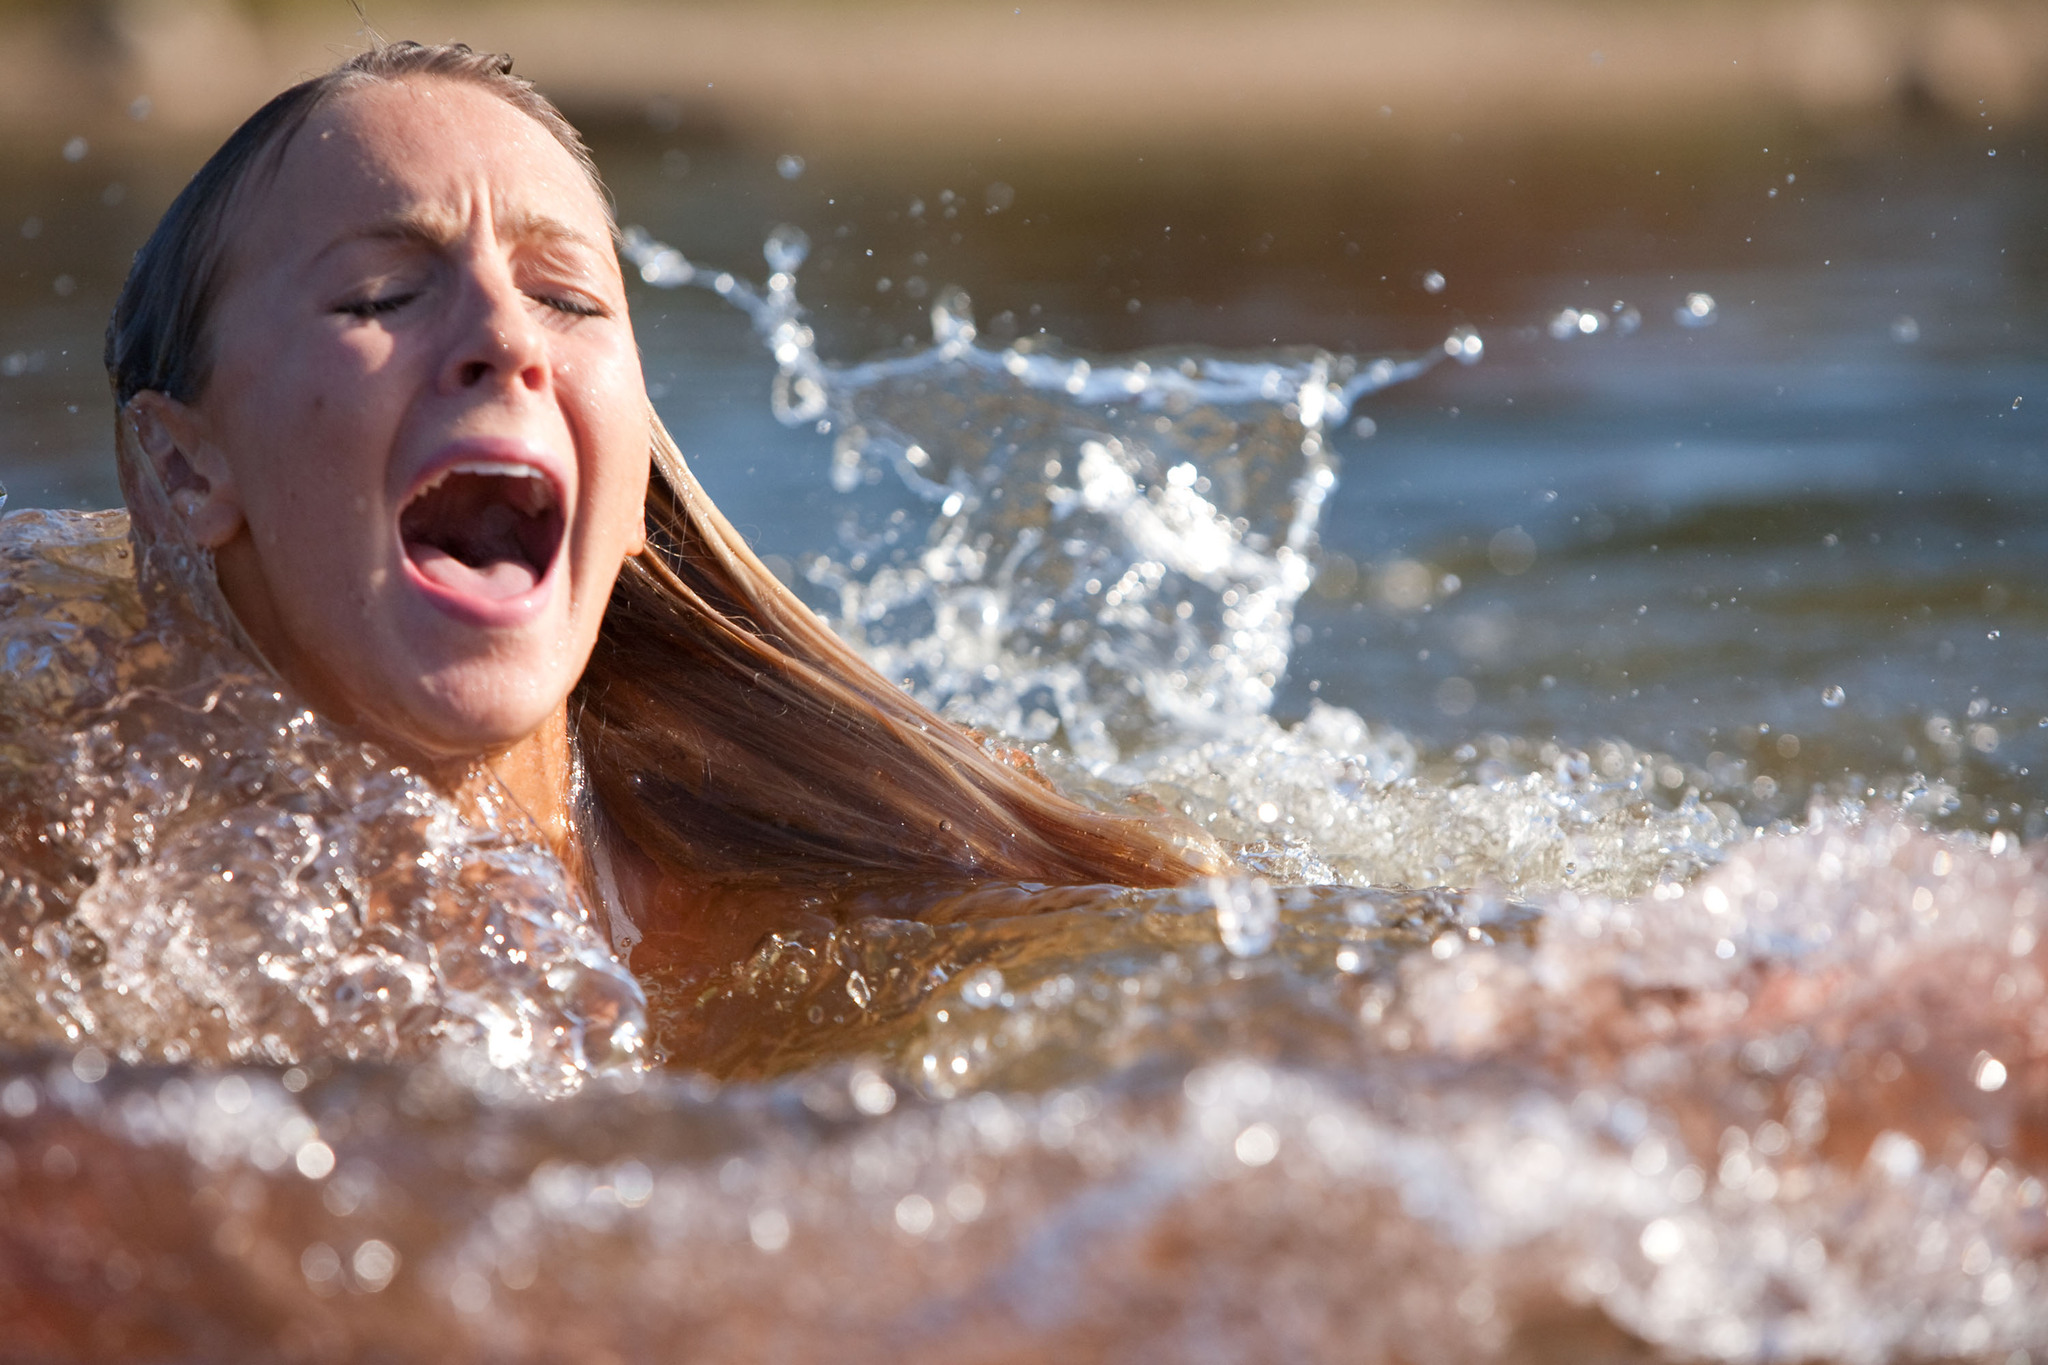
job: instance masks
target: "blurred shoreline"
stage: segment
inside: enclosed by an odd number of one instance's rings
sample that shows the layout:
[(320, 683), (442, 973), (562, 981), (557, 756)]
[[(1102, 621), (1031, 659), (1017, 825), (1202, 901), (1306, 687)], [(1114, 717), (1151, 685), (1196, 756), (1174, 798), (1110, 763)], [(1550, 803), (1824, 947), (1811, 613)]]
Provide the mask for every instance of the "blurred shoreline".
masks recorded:
[[(2048, 5), (1897, 0), (1658, 4), (1474, 0), (1429, 5), (1282, 0), (1266, 5), (902, 0), (872, 7), (799, 0), (693, 5), (638, 0), (583, 3), (370, 4), (378, 32), (505, 51), (575, 118), (594, 125), (631, 121), (705, 140), (808, 146), (1069, 152), (1120, 146), (1313, 145), (1325, 133), (1429, 142), (1479, 129), (1533, 136), (1679, 130), (1787, 116), (1853, 120), (1891, 109), (1977, 122), (2035, 122), (2048, 112)], [(0, 126), (16, 157), (79, 134), (134, 146), (217, 137), (278, 89), (366, 45), (366, 29), (347, 3), (271, 4), (252, 10), (198, 0), (101, 0), (81, 5), (0, 7)]]

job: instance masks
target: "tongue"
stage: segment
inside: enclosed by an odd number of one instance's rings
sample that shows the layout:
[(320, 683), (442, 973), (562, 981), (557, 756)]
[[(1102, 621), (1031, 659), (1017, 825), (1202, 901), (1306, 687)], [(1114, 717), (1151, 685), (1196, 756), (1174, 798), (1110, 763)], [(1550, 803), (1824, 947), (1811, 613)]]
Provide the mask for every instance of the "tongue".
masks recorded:
[(537, 585), (538, 579), (532, 567), (520, 560), (507, 558), (496, 559), (474, 566), (464, 562), (437, 545), (416, 542), (407, 546), (411, 560), (426, 579), (454, 592), (495, 601), (507, 600), (532, 591)]
[(453, 593), (488, 601), (506, 601), (536, 589), (547, 557), (529, 551), (528, 541), (545, 526), (512, 502), (513, 497), (532, 499), (532, 490), (526, 483), (498, 477), (457, 474), (431, 489), (407, 509), (400, 522), (406, 553), (423, 577)]

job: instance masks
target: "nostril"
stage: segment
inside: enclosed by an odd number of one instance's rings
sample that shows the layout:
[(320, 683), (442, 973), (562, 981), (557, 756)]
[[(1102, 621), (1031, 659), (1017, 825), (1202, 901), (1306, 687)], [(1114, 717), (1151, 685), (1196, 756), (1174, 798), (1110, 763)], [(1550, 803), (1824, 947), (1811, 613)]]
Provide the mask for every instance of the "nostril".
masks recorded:
[(490, 373), (490, 365), (481, 361), (472, 361), (463, 365), (459, 372), (459, 382), (464, 387), (472, 387), (484, 379)]

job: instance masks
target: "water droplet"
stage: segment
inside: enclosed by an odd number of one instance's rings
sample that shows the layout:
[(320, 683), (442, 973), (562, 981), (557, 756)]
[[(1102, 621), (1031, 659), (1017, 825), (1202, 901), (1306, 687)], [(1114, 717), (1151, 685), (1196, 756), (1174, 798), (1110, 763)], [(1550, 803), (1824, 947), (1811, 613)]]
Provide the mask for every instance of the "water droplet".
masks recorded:
[(758, 1249), (767, 1254), (777, 1253), (787, 1245), (790, 1235), (790, 1226), (787, 1216), (778, 1209), (769, 1208), (755, 1211), (748, 1219), (749, 1238)]
[(1214, 906), (1219, 935), (1226, 949), (1235, 956), (1245, 959), (1261, 955), (1271, 947), (1278, 928), (1278, 906), (1272, 887), (1260, 878), (1238, 879), (1215, 877), (1208, 881), (1208, 891)]
[(322, 1180), (333, 1171), (336, 1163), (335, 1155), (330, 1146), (322, 1141), (315, 1139), (300, 1146), (295, 1155), (294, 1162), (301, 1175), (310, 1180)]
[(1001, 1000), (1005, 987), (1005, 980), (1002, 973), (994, 967), (985, 967), (972, 973), (963, 980), (961, 993), (962, 1001), (971, 1008), (981, 1009), (994, 1005)]
[(802, 156), (794, 154), (784, 154), (777, 158), (776, 166), (778, 174), (785, 180), (794, 181), (802, 176), (806, 168), (806, 162)]
[(1832, 708), (1839, 708), (1846, 701), (1846, 692), (1840, 685), (1828, 685), (1821, 691), (1821, 699), (1825, 707)]
[(1489, 542), (1487, 556), (1497, 571), (1508, 576), (1520, 575), (1534, 565), (1537, 555), (1537, 546), (1532, 536), (1518, 526), (1503, 529), (1494, 535)]
[(897, 1103), (897, 1093), (891, 1083), (874, 1071), (864, 1069), (854, 1073), (849, 1082), (849, 1092), (855, 1106), (861, 1112), (874, 1118), (891, 1112)]
[(18, 1077), (8, 1082), (4, 1087), (0, 1087), (0, 1112), (11, 1118), (23, 1119), (33, 1115), (39, 1103), (34, 1081)]
[(900, 1230), (914, 1238), (922, 1238), (930, 1231), (935, 1220), (935, 1209), (929, 1200), (921, 1194), (912, 1193), (904, 1196), (897, 1203), (894, 1210), (894, 1219)]
[(1547, 327), (1550, 336), (1558, 341), (1599, 330), (1600, 319), (1597, 314), (1591, 315), (1591, 325), (1586, 327), (1587, 316), (1575, 307), (1567, 307), (1552, 317)]
[(300, 1266), (302, 1274), (309, 1283), (316, 1287), (331, 1285), (341, 1271), (341, 1259), (332, 1247), (321, 1241), (306, 1246), (300, 1257)]
[(1440, 272), (1433, 269), (1424, 273), (1421, 277), (1420, 283), (1424, 291), (1432, 295), (1442, 293), (1446, 286), (1446, 277)]
[(1711, 325), (1717, 317), (1719, 307), (1712, 295), (1702, 292), (1692, 292), (1687, 294), (1675, 313), (1676, 320), (1683, 326), (1695, 328)]
[(375, 1238), (366, 1241), (357, 1248), (350, 1261), (351, 1268), (357, 1281), (367, 1292), (378, 1292), (387, 1287), (395, 1275), (399, 1264), (398, 1252), (387, 1243)]
[(794, 225), (783, 224), (772, 230), (763, 244), (763, 256), (772, 271), (793, 275), (806, 260), (811, 246), (808, 235)]
[(1258, 1168), (1271, 1163), (1277, 1155), (1280, 1144), (1279, 1134), (1269, 1123), (1255, 1122), (1241, 1131), (1233, 1142), (1233, 1150), (1238, 1160), (1247, 1167)]
[(1666, 1265), (1677, 1259), (1683, 1250), (1685, 1239), (1683, 1230), (1673, 1220), (1660, 1218), (1646, 1225), (1639, 1239), (1639, 1246), (1645, 1259), (1656, 1265)]

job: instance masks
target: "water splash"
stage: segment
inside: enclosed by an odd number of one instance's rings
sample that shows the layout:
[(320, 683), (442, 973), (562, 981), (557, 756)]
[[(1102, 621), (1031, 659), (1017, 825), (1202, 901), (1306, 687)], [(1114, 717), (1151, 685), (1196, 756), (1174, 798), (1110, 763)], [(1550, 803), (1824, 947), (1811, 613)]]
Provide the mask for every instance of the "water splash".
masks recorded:
[(294, 1061), (311, 1057), (424, 1058), (445, 1047), (478, 1048), (494, 1063), (545, 1092), (572, 1087), (593, 1068), (631, 1063), (642, 1047), (641, 994), (590, 923), (579, 894), (511, 805), (488, 796), (464, 812), (368, 746), (345, 739), (287, 697), (209, 625), (168, 598), (151, 610), (139, 596), (125, 515), (29, 512), (0, 519), (0, 807), (11, 813), (0, 852), (0, 1022), (10, 1043), (94, 1044), (125, 1060)]
[[(80, 1283), (129, 1285), (99, 1310), (108, 1352), (204, 1350), (255, 1349), (280, 1320), (315, 1324), (337, 1354), (656, 1357), (676, 1340), (797, 1361), (937, 1358), (999, 1340), (1053, 1356), (1484, 1360), (1546, 1354), (1737, 1360), (2003, 1359), (2048, 1341), (2040, 1282), (2048, 1193), (2012, 1140), (2041, 1096), (2041, 1070), (2015, 1042), (2044, 997), (2039, 858), (1875, 820), (1747, 845), (1672, 901), (1558, 901), (1546, 931), (1512, 908), (1452, 898), (1276, 892), (1278, 935), (1255, 956), (1232, 951), (1208, 887), (943, 925), (870, 926), (801, 983), (785, 948), (757, 956), (755, 986), (815, 1001), (885, 957), (910, 969), (872, 994), (873, 1008), (920, 1016), (869, 1064), (817, 1068), (768, 1087), (625, 1078), (547, 1108), (502, 1103), (481, 1071), (342, 1069), (215, 1076), (114, 1069), (83, 1054), (0, 1076), (6, 1247), (69, 1302)], [(158, 1262), (179, 1265), (177, 1325), (149, 1313)], [(132, 1209), (127, 1174), (143, 1163), (180, 1198)], [(931, 942), (951, 937), (957, 972), (933, 986)], [(207, 1307), (261, 1302), (263, 1317)], [(75, 1235), (115, 1224), (121, 1241)]]
[(808, 577), (836, 599), (835, 623), (884, 671), (951, 716), (1026, 740), (1050, 742), (1098, 767), (1148, 749), (1265, 716), (1290, 648), (1294, 605), (1311, 580), (1316, 527), (1337, 470), (1328, 439), (1364, 397), (1451, 357), (1476, 362), (1484, 345), (1468, 328), (1418, 358), (1366, 360), (1305, 349), (1248, 359), (1187, 351), (1105, 362), (1022, 341), (1001, 349), (982, 346), (966, 295), (944, 290), (930, 311), (932, 345), (911, 354), (838, 367), (821, 360), (795, 290), (807, 243), (793, 229), (777, 229), (764, 251), (773, 272), (762, 290), (726, 272), (705, 272), (635, 228), (627, 230), (624, 253), (650, 285), (707, 287), (745, 311), (778, 364), (773, 403), (782, 421), (836, 432), (831, 478), (845, 494), (889, 476), (900, 497), (865, 500), (842, 530), (843, 553), (813, 560)]
[(813, 559), (808, 578), (829, 595), (835, 625), (883, 671), (953, 718), (1034, 744), (1037, 760), (1068, 788), (1113, 809), (1138, 790), (1235, 844), (1261, 873), (1284, 881), (1413, 886), (1494, 884), (1518, 893), (1563, 886), (1625, 896), (1692, 875), (1743, 829), (1731, 810), (1688, 795), (1670, 807), (1653, 802), (1655, 758), (1643, 755), (1596, 776), (1582, 754), (1513, 780), (1452, 785), (1419, 780), (1417, 751), (1403, 735), (1375, 730), (1351, 712), (1318, 704), (1302, 724), (1283, 728), (1268, 713), (1293, 647), (1294, 607), (1314, 576), (1318, 524), (1340, 469), (1330, 440), (1366, 396), (1451, 357), (1476, 362), (1484, 346), (1467, 328), (1421, 357), (1363, 359), (1304, 349), (1248, 358), (1169, 350), (1107, 361), (1018, 345), (982, 348), (964, 295), (947, 290), (932, 309), (932, 345), (912, 354), (838, 367), (820, 360), (795, 291), (805, 245), (792, 229), (770, 236), (767, 288), (698, 268), (637, 230), (627, 231), (626, 254), (652, 284), (704, 286), (745, 310), (776, 360), (775, 409), (790, 424), (815, 423), (834, 433), (833, 481), (850, 499), (839, 554)]

